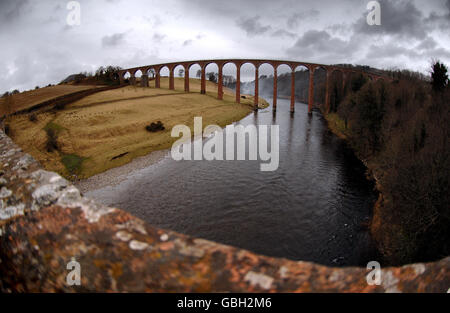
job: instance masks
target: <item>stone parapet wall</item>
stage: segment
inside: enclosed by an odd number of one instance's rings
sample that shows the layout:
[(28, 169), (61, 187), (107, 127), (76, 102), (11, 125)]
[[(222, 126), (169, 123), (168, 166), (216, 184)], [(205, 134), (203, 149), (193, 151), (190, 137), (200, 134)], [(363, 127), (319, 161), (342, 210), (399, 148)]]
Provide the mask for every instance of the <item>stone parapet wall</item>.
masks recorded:
[[(57, 174), (43, 170), (36, 160), (24, 153), (5, 133), (0, 133), (0, 292), (95, 292), (113, 291), (122, 292), (448, 292), (450, 285), (450, 257), (431, 263), (410, 265), (382, 270), (380, 286), (369, 286), (366, 281), (367, 270), (363, 267), (333, 268), (306, 262), (299, 262), (262, 256), (240, 249), (155, 228), (119, 209), (107, 207), (83, 197), (73, 185)], [(75, 259), (81, 265), (81, 285), (72, 287), (66, 284), (67, 264)]]

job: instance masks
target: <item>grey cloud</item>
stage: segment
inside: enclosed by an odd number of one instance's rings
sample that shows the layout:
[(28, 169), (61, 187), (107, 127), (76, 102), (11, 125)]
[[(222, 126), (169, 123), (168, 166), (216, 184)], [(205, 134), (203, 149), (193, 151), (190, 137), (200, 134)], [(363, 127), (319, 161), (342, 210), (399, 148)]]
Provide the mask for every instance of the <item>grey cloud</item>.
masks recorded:
[(249, 0), (245, 1), (239, 0), (215, 1), (193, 0), (188, 1), (183, 1), (183, 5), (184, 5), (188, 8), (194, 8), (195, 11), (199, 10), (210, 13), (231, 16), (235, 16), (241, 12), (253, 12), (259, 8), (267, 8), (274, 5), (277, 1), (269, 0)]
[(166, 35), (158, 33), (155, 33), (152, 38), (154, 42), (158, 43), (162, 42), (163, 39), (166, 38)]
[(271, 34), (272, 37), (276, 37), (277, 38), (282, 37), (286, 37), (295, 38), (296, 36), (296, 34), (285, 30), (284, 29), (280, 29), (278, 30), (277, 30)]
[(371, 45), (368, 52), (366, 56), (367, 59), (376, 60), (382, 60), (386, 58), (390, 58), (393, 56), (407, 56), (417, 58), (421, 55), (413, 49), (409, 49), (396, 44), (393, 44), (387, 47), (383, 46)]
[(357, 40), (352, 40), (346, 41), (336, 37), (331, 36), (328, 32), (324, 31), (311, 30), (306, 32), (286, 51), (289, 56), (294, 57), (310, 58), (313, 57), (316, 59), (320, 58), (333, 60), (340, 56), (341, 60), (344, 61), (352, 56), (356, 51)]
[(14, 20), (21, 16), (25, 8), (29, 3), (29, 1), (27, 0), (17, 0), (15, 1), (0, 1), (0, 15), (2, 19), (3, 20), (7, 22), (13, 21)]
[(447, 32), (450, 27), (450, 0), (446, 0), (444, 8), (439, 12), (431, 12), (427, 19), (425, 20), (427, 24), (434, 26), (436, 26), (442, 30)]
[(287, 20), (286, 23), (289, 28), (295, 28), (299, 26), (301, 22), (307, 19), (310, 19), (319, 16), (320, 12), (318, 10), (312, 9), (307, 11), (292, 14)]
[(112, 47), (117, 46), (124, 42), (125, 34), (126, 33), (118, 33), (108, 36), (104, 36), (102, 39), (102, 46), (105, 47)]
[(353, 27), (355, 27), (351, 24), (345, 23), (341, 23), (339, 24), (333, 24), (329, 26), (328, 26), (324, 29), (327, 30), (331, 32), (332, 33), (337, 33), (345, 35), (353, 32)]
[(246, 18), (242, 18), (236, 21), (237, 25), (246, 32), (247, 35), (250, 36), (260, 35), (265, 33), (272, 29), (270, 25), (262, 25), (260, 22), (260, 16), (253, 16), (255, 17)]
[(161, 26), (162, 24), (161, 18), (157, 15), (155, 15), (151, 17), (145, 16), (143, 18), (146, 22), (150, 24), (153, 28), (157, 28)]
[(304, 33), (296, 42), (292, 48), (297, 49), (295, 48), (306, 49), (322, 49), (327, 47), (333, 44), (336, 48), (340, 47), (344, 47), (346, 44), (344, 41), (337, 38), (333, 38), (328, 32), (324, 31), (311, 30)]
[[(73, 56), (69, 51), (56, 52), (55, 51), (44, 53), (38, 49), (31, 48), (27, 54), (22, 54), (13, 59), (12, 62), (14, 70), (7, 76), (1, 77), (0, 84), (2, 79), (12, 87), (6, 89), (15, 89), (24, 90), (27, 88), (31, 88), (37, 85), (42, 86), (47, 85), (50, 83), (58, 83), (64, 78), (70, 74), (76, 73), (81, 71), (81, 65)], [(33, 76), (29, 74), (33, 72)]]
[(183, 43), (183, 47), (185, 47), (191, 45), (193, 42), (193, 40), (185, 40)]
[[(282, 21), (284, 25), (288, 18), (298, 12), (302, 13), (301, 17), (306, 18), (317, 17), (320, 12), (316, 9), (319, 7), (323, 8), (341, 5), (341, 1), (331, 0), (320, 0), (315, 2), (320, 2), (319, 6), (308, 0), (284, 0), (280, 1), (268, 0), (238, 0), (216, 1), (194, 0), (188, 1), (181, 1), (184, 8), (192, 10), (192, 12), (200, 12), (202, 15), (209, 14), (224, 16), (234, 18), (238, 15), (245, 13), (247, 14), (258, 15), (267, 18), (275, 19), (282, 16), (283, 20)], [(361, 1), (363, 0), (345, 0), (344, 6), (350, 2)]]
[[(59, 81), (68, 75), (82, 71), (92, 71), (98, 66), (111, 64), (126, 67), (185, 59), (239, 57), (246, 58), (284, 58), (323, 63), (363, 63), (373, 66), (389, 67), (393, 65), (418, 70), (426, 68), (430, 59), (437, 58), (450, 65), (450, 38), (448, 34), (450, 15), (450, 0), (429, 0), (425, 3), (420, 0), (380, 0), (383, 12), (381, 27), (369, 27), (366, 22), (368, 0), (318, 0), (314, 1), (300, 0), (239, 0), (217, 1), (196, 0), (142, 1), (137, 0), (117, 1), (96, 1), (80, 0), (82, 7), (82, 25), (70, 28), (65, 22), (67, 13), (67, 1), (57, 0), (32, 1), (20, 0), (0, 0), (0, 42), (5, 43), (0, 50), (0, 89), (7, 90), (17, 88), (21, 90)], [(183, 44), (193, 43), (187, 49), (180, 49)], [(205, 45), (196, 45), (201, 39)], [(109, 48), (124, 46), (128, 49)], [(244, 37), (254, 37), (250, 41)], [(131, 28), (133, 36), (128, 35)]]
[(436, 41), (432, 38), (428, 36), (428, 37), (424, 39), (421, 43), (416, 46), (416, 49), (421, 50), (430, 50), (436, 48), (438, 45)]
[(369, 51), (366, 56), (365, 61), (369, 60), (376, 66), (383, 68), (390, 64), (394, 64), (397, 62), (401, 62), (403, 58), (410, 61), (408, 62), (423, 61), (429, 62), (434, 58), (441, 59), (441, 60), (446, 58), (450, 55), (450, 51), (438, 46), (433, 47), (429, 46), (429, 47), (421, 50), (416, 48), (417, 47), (410, 48), (396, 44), (392, 44), (388, 46), (372, 45), (369, 49)]
[[(430, 32), (434, 29), (439, 28), (447, 30), (450, 25), (450, 0), (446, 0), (445, 7), (439, 13), (433, 12), (427, 17), (410, 1), (400, 1), (386, 0), (381, 2), (381, 26), (371, 26), (367, 25), (366, 20), (367, 15), (363, 15), (353, 26), (353, 30), (358, 34), (369, 36), (363, 39), (366, 43), (371, 41), (371, 35), (378, 35), (383, 36), (383, 44), (372, 44), (364, 60), (372, 62), (377, 65), (384, 65), (390, 63), (397, 63), (401, 60), (408, 60), (411, 62), (425, 62), (432, 58), (441, 58), (445, 60), (449, 60), (450, 52), (439, 45), (434, 38), (430, 36)], [(414, 40), (419, 42), (413, 46)]]
[(427, 33), (427, 26), (425, 22), (425, 18), (421, 11), (419, 11), (412, 1), (398, 0), (399, 1), (389, 0), (380, 0), (381, 12), (381, 26), (371, 26), (367, 24), (367, 16), (368, 12), (364, 12), (359, 20), (354, 25), (354, 31), (358, 33), (362, 33), (374, 35), (393, 35), (401, 37), (422, 39)]

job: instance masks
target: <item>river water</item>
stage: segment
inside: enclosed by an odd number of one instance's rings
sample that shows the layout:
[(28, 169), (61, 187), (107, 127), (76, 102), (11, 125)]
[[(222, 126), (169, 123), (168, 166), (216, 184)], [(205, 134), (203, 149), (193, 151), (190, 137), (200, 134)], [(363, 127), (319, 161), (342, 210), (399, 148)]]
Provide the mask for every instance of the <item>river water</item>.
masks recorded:
[(279, 125), (280, 133), (280, 165), (276, 172), (260, 172), (260, 161), (175, 161), (169, 156), (157, 163), (132, 173), (120, 184), (90, 191), (86, 195), (103, 203), (124, 209), (155, 226), (243, 248), (265, 255), (338, 266), (363, 265), (377, 257), (367, 229), (363, 225), (370, 219), (372, 207), (376, 197), (372, 184), (365, 179), (365, 168), (343, 141), (330, 132), (322, 115), (318, 111), (308, 116), (306, 104), (296, 102), (296, 112), (292, 117), (289, 111), (289, 101), (279, 99), (276, 115), (271, 108), (252, 113), (236, 124)]

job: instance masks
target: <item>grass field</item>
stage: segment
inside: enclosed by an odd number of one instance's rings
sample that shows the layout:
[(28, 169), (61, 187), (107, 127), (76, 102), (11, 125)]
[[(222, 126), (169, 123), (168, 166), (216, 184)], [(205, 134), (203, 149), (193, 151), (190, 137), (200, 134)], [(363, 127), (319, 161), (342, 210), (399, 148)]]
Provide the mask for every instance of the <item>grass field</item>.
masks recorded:
[[(91, 89), (103, 86), (81, 85), (72, 85), (68, 84), (66, 85), (59, 85), (41, 88), (36, 90), (27, 91), (11, 96), (9, 100), (5, 98), (0, 98), (0, 116), (7, 114), (11, 114), (17, 111), (27, 109), (35, 105), (52, 99), (79, 91)], [(8, 100), (11, 103), (7, 103)]]
[[(173, 142), (178, 139), (170, 136), (173, 125), (184, 124), (193, 128), (194, 116), (203, 116), (203, 125), (216, 124), (223, 127), (246, 116), (252, 110), (253, 98), (249, 96), (242, 100), (242, 104), (235, 104), (234, 92), (224, 88), (224, 101), (217, 100), (217, 85), (207, 82), (207, 95), (200, 95), (200, 80), (190, 79), (190, 93), (184, 93), (184, 78), (175, 78), (175, 91), (168, 90), (168, 78), (162, 78), (161, 89), (134, 87), (130, 86), (98, 93), (84, 98), (66, 106), (64, 110), (42, 113), (37, 116), (37, 121), (31, 121), (27, 115), (14, 116), (8, 120), (11, 130), (10, 137), (27, 152), (34, 156), (46, 169), (58, 172), (68, 178), (86, 178), (112, 168), (126, 164), (136, 157), (145, 155), (153, 151), (170, 148)], [(57, 134), (58, 150), (51, 153), (46, 151), (47, 129), (51, 129)], [(157, 121), (162, 121), (166, 129), (162, 132), (150, 133), (145, 130), (145, 126)], [(262, 98), (260, 103), (268, 104)]]

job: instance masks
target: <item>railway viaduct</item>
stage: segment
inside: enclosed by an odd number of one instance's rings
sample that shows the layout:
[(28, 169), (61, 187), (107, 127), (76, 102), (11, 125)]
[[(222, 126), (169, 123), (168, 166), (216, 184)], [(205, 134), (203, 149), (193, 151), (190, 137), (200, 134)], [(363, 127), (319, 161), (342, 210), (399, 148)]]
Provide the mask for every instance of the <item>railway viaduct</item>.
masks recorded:
[(175, 88), (174, 80), (176, 67), (181, 66), (184, 71), (184, 88), (185, 92), (189, 92), (189, 70), (194, 65), (199, 65), (201, 69), (201, 93), (206, 94), (206, 67), (210, 64), (216, 64), (218, 68), (218, 99), (223, 100), (223, 69), (225, 65), (230, 63), (236, 65), (236, 102), (240, 104), (241, 94), (240, 82), (241, 76), (241, 67), (245, 64), (252, 64), (255, 68), (255, 88), (254, 97), (255, 109), (257, 109), (259, 100), (259, 69), (261, 65), (268, 64), (272, 66), (274, 73), (273, 96), (273, 107), (276, 111), (277, 103), (277, 70), (282, 65), (287, 65), (291, 70), (291, 112), (295, 111), (295, 72), (298, 67), (305, 67), (309, 72), (308, 112), (311, 113), (314, 103), (314, 71), (320, 68), (326, 71), (326, 80), (325, 103), (327, 109), (329, 108), (330, 100), (330, 80), (334, 72), (339, 71), (342, 75), (343, 86), (345, 86), (346, 82), (350, 75), (356, 73), (360, 73), (374, 81), (386, 78), (380, 75), (372, 74), (358, 69), (341, 66), (292, 61), (270, 60), (244, 59), (220, 59), (216, 60), (204, 60), (176, 62), (142, 66), (121, 70), (117, 73), (121, 83), (125, 83), (125, 76), (129, 76), (130, 84), (136, 85), (136, 74), (139, 70), (142, 74), (140, 83), (142, 87), (149, 87), (149, 73), (155, 73), (155, 87), (160, 88), (161, 69), (166, 68), (169, 70), (169, 89), (174, 90)]

